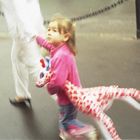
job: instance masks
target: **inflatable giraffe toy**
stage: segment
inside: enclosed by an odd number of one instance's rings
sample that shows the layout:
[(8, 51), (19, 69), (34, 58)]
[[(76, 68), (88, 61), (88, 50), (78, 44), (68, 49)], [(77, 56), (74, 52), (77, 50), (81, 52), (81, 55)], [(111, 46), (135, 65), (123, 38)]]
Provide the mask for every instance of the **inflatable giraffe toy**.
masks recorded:
[[(86, 114), (91, 116), (97, 123), (98, 124), (105, 139), (110, 140), (120, 140), (120, 138), (116, 130), (113, 122), (111, 119), (105, 112), (110, 107), (114, 100), (119, 99), (127, 102), (139, 111), (140, 109), (140, 105), (138, 101), (140, 100), (140, 91), (133, 88), (120, 88), (117, 86), (103, 86), (88, 88), (81, 88), (77, 87), (70, 82), (68, 81), (66, 81), (64, 85), (64, 89), (65, 89), (67, 95), (73, 104), (82, 112)], [(44, 82), (40, 81), (42, 82), (37, 81), (38, 88), (44, 86), (49, 80), (50, 79), (52, 74), (51, 75), (50, 71), (46, 73)], [(41, 83), (41, 85), (40, 87), (40, 83)]]
[(140, 91), (132, 88), (129, 89), (125, 88), (120, 88), (117, 86), (110, 86), (106, 87), (104, 86), (89, 88), (81, 88), (74, 86), (71, 82), (67, 81), (66, 80), (65, 87), (65, 88), (67, 95), (73, 104), (82, 112), (92, 116), (96, 121), (99, 126), (100, 127), (103, 134), (106, 139), (109, 140), (113, 139), (114, 140), (120, 140), (120, 138), (115, 128), (112, 120), (111, 119), (105, 112), (111, 105), (113, 101), (113, 100), (118, 99), (126, 101), (131, 105), (138, 110), (140, 110), (140, 104), (136, 101), (139, 100), (140, 100)]

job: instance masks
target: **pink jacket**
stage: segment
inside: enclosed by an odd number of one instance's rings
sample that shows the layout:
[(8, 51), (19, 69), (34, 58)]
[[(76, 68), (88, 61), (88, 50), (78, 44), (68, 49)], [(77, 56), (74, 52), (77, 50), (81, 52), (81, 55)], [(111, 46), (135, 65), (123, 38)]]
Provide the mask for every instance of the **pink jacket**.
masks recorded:
[(69, 49), (67, 45), (68, 44), (64, 44), (58, 47), (55, 47), (47, 42), (47, 40), (43, 39), (44, 38), (38, 36), (37, 38), (36, 36), (36, 40), (38, 44), (46, 49), (50, 52), (50, 61), (51, 65), (50, 70), (52, 71), (53, 75), (50, 81), (47, 85), (47, 88), (51, 95), (52, 94), (57, 94), (58, 100), (58, 104), (63, 105), (69, 104), (70, 102), (69, 98), (66, 95), (63, 87), (66, 80), (68, 80), (72, 83), (77, 86), (81, 86), (80, 81), (79, 75), (78, 72), (76, 63), (75, 58), (73, 54)]

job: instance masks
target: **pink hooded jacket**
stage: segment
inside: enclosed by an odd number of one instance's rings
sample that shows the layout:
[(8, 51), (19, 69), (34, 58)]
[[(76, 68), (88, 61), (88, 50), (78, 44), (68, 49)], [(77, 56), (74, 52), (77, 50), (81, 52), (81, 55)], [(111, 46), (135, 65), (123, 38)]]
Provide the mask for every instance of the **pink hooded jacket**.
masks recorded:
[(70, 102), (69, 98), (66, 95), (63, 87), (66, 80), (68, 80), (73, 84), (76, 86), (81, 86), (80, 80), (78, 72), (76, 63), (75, 58), (73, 54), (68, 47), (66, 43), (58, 47), (55, 47), (47, 42), (47, 40), (46, 40), (41, 37), (37, 36), (36, 39), (37, 43), (41, 46), (48, 50), (50, 53), (50, 61), (51, 65), (50, 70), (51, 70), (53, 74), (52, 78), (51, 78), (49, 83), (47, 84), (47, 88), (50, 94), (57, 94), (58, 100), (58, 104), (63, 105), (69, 104)]

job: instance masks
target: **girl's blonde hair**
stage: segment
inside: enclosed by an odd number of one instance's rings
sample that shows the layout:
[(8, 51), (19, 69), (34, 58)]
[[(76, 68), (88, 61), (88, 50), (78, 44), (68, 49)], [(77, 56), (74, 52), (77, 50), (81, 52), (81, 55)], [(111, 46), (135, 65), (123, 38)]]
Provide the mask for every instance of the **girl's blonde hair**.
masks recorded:
[(56, 21), (58, 25), (58, 29), (59, 33), (63, 33), (62, 32), (65, 34), (66, 32), (69, 36), (69, 38), (67, 42), (69, 48), (71, 52), (75, 55), (77, 54), (76, 46), (75, 43), (76, 45), (75, 40), (75, 24), (69, 19), (59, 14), (55, 14), (57, 15), (54, 15), (50, 22)]

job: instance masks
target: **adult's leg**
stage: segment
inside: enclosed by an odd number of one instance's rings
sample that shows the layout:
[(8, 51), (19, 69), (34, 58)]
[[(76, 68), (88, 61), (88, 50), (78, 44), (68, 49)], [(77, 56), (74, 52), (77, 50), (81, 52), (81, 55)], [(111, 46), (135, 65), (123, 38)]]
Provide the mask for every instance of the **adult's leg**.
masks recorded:
[(31, 74), (34, 78), (34, 80), (37, 76), (41, 68), (39, 61), (41, 59), (41, 55), (38, 48), (37, 47), (36, 43), (34, 41), (28, 42), (19, 39), (15, 39), (13, 42), (13, 45), (11, 53), (12, 68), (13, 72), (13, 76), (15, 83), (16, 96), (14, 100), (10, 100), (11, 103), (16, 104), (20, 102), (23, 102), (24, 100), (31, 99), (31, 93), (30, 93), (28, 88), (29, 84), (29, 75)]
[[(9, 31), (13, 40), (13, 45), (11, 55), (13, 74), (15, 85), (16, 93), (17, 95), (15, 99), (17, 99), (26, 98), (30, 99), (31, 95), (28, 89), (29, 81), (29, 75), (31, 74), (35, 78), (39, 72), (39, 64), (40, 52), (38, 52), (36, 43), (32, 41), (31, 40), (32, 35), (38, 34), (42, 34), (45, 32), (43, 24), (43, 18), (41, 14), (39, 2), (38, 0), (34, 0), (26, 1), (28, 0), (23, 0), (19, 2), (19, 0), (11, 0), (9, 4), (9, 0), (3, 0), (2, 2), (2, 6)], [(15, 102), (15, 100), (14, 99), (14, 104)]]

